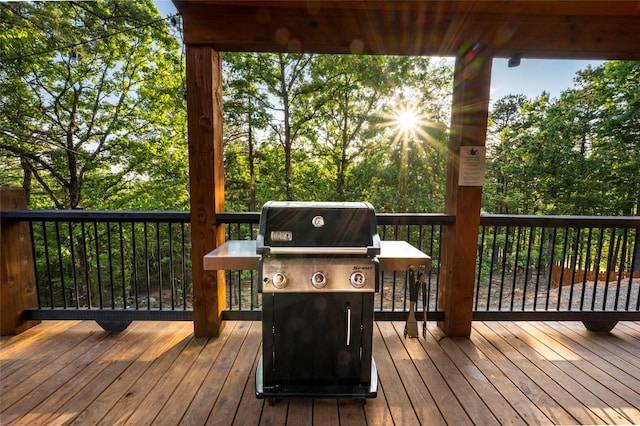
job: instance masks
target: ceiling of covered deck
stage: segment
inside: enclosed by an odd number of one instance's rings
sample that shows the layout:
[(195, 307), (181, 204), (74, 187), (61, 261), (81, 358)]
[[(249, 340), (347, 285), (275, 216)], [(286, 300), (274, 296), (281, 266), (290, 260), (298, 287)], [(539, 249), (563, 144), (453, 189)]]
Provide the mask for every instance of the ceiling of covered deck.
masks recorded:
[(464, 1), (445, 1), (311, 0), (305, 1), (173, 0), (184, 20), (184, 42), (189, 45), (209, 45), (218, 51), (251, 52), (299, 52), (314, 53), (455, 56), (471, 43), (481, 45), (495, 57), (508, 57), (566, 59), (611, 59), (640, 60), (640, 1)]

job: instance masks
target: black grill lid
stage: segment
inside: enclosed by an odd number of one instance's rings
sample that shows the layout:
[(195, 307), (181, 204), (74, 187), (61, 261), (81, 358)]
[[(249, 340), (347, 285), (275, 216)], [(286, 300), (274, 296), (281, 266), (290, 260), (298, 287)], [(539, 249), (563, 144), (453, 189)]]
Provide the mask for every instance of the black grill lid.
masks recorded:
[(380, 254), (380, 240), (377, 233), (375, 211), (372, 205), (366, 202), (289, 202), (269, 201), (263, 206), (260, 219), (259, 233), (256, 242), (256, 254), (321, 254), (325, 255), (348, 254), (358, 254), (372, 256)]

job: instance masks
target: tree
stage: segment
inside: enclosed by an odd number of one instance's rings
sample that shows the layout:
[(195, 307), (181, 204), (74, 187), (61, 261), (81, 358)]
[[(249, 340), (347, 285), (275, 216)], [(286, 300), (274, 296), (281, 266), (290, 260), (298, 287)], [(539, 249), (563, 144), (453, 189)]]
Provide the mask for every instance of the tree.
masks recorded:
[[(248, 53), (225, 53), (223, 57), (225, 80), (225, 106), (224, 110), (225, 120), (225, 179), (227, 200), (235, 209), (240, 210), (247, 208), (251, 211), (257, 211), (257, 200), (256, 191), (258, 150), (261, 142), (259, 136), (264, 134), (268, 124), (273, 118), (267, 110), (270, 106), (262, 79), (262, 67), (266, 62), (259, 57), (264, 54)], [(244, 173), (248, 168), (248, 178)], [(245, 195), (249, 191), (248, 201)]]
[[(149, 187), (162, 171), (166, 179), (173, 173), (181, 176), (186, 170), (179, 167), (157, 168), (161, 156), (173, 156), (177, 161), (169, 164), (184, 164), (186, 120), (182, 103), (182, 60), (177, 39), (171, 34), (168, 22), (160, 17), (152, 1), (128, 2), (107, 0), (98, 2), (2, 3), (2, 40), (0, 82), (0, 101), (3, 113), (0, 119), (0, 150), (10, 166), (20, 165), (24, 178), (22, 184), (31, 196), (33, 206), (64, 208), (104, 208), (113, 199), (121, 199), (116, 205), (134, 207), (135, 203), (122, 202), (121, 191), (134, 183)], [(186, 198), (184, 187), (176, 189), (177, 200)], [(169, 179), (176, 185), (181, 179)]]
[[(396, 84), (392, 84), (390, 93), (373, 114), (367, 136), (386, 149), (386, 155), (381, 157), (382, 162), (377, 170), (393, 168), (397, 170), (385, 170), (385, 180), (381, 182), (382, 186), (392, 186), (391, 194), (382, 200), (386, 211), (405, 212), (409, 211), (420, 212), (441, 211), (444, 203), (444, 183), (446, 167), (447, 123), (449, 118), (448, 107), (451, 98), (453, 75), (451, 67), (443, 64), (433, 64), (429, 58), (413, 58), (406, 62), (406, 71), (399, 73)], [(369, 185), (369, 181), (364, 181), (363, 185)], [(369, 166), (368, 170), (376, 170)]]
[(319, 56), (311, 69), (312, 77), (323, 85), (323, 93), (315, 93), (317, 105), (321, 105), (321, 112), (315, 117), (314, 125), (309, 126), (306, 137), (315, 154), (321, 161), (319, 166), (327, 169), (328, 175), (333, 176), (334, 185), (328, 198), (343, 201), (347, 199), (346, 181), (351, 167), (356, 161), (368, 152), (373, 140), (366, 137), (366, 130), (375, 111), (379, 110), (381, 103), (384, 99), (407, 73), (409, 61), (405, 58), (394, 58), (370, 56), (335, 55)]
[(524, 95), (508, 95), (496, 101), (492, 108), (489, 119), (489, 129), (487, 137), (487, 166), (486, 171), (487, 177), (483, 193), (483, 206), (488, 211), (503, 214), (508, 214), (516, 210), (519, 202), (516, 191), (512, 186), (514, 167), (511, 153), (514, 147), (514, 134), (512, 130), (518, 122), (522, 121), (521, 110), (527, 100)]
[(594, 69), (589, 68), (579, 72), (576, 80), (583, 86), (582, 90), (590, 92), (598, 106), (594, 111), (591, 132), (590, 154), (594, 163), (600, 165), (599, 169), (601, 186), (600, 190), (606, 198), (605, 203), (610, 208), (602, 214), (618, 214), (629, 215), (640, 214), (640, 140), (640, 61), (609, 61)]
[(306, 104), (311, 93), (319, 91), (322, 86), (317, 82), (311, 81), (309, 77), (309, 68), (315, 56), (303, 54), (280, 54), (261, 56), (263, 73), (262, 77), (268, 92), (274, 99), (275, 105), (271, 106), (275, 112), (271, 127), (277, 142), (283, 150), (284, 164), (284, 189), (286, 200), (294, 200), (292, 151), (294, 144), (306, 125), (318, 111), (317, 107)]

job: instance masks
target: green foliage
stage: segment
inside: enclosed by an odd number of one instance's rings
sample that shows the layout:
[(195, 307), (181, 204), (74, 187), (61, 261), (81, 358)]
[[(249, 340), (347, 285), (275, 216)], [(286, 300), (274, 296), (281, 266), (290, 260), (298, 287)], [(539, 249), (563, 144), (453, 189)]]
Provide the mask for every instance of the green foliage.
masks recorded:
[(483, 206), (488, 212), (530, 214), (600, 215), (636, 215), (640, 201), (640, 107), (640, 62), (609, 61), (601, 66), (580, 71), (577, 75), (575, 88), (564, 91), (558, 99), (552, 99), (545, 93), (533, 100), (511, 95), (498, 101), (492, 111), (487, 174), (489, 178), (484, 193)]
[(15, 176), (24, 175), (21, 183), (31, 197), (31, 206), (54, 206), (58, 208), (150, 208), (149, 204), (133, 202), (134, 194), (122, 196), (122, 192), (141, 182), (141, 194), (166, 190), (144, 183), (162, 179), (177, 186), (176, 206), (184, 208), (186, 167), (178, 168), (164, 160), (176, 155), (183, 166), (186, 152), (184, 107), (181, 102), (183, 89), (180, 48), (166, 21), (161, 19), (152, 1), (125, 2), (107, 0), (98, 2), (75, 2), (7, 3), (2, 5), (2, 36), (0, 92), (3, 113), (0, 119), (0, 153), (9, 160), (2, 170), (2, 178), (15, 182)]
[(252, 210), (268, 199), (325, 200), (368, 200), (388, 211), (407, 211), (407, 205), (401, 207), (397, 189), (400, 156), (399, 146), (394, 140), (398, 131), (395, 121), (401, 105), (412, 105), (423, 118), (406, 150), (409, 184), (401, 197), (411, 200), (408, 209), (420, 211), (441, 211), (443, 207), (443, 177), (446, 172), (445, 159), (447, 109), (449, 104), (452, 72), (444, 63), (431, 64), (428, 58), (248, 54), (225, 54), (225, 73), (231, 78), (224, 87), (230, 87), (225, 100), (225, 116), (228, 124), (225, 128), (225, 159), (226, 199), (237, 211)]
[[(90, 2), (11, 2), (0, 5), (0, 101), (3, 113), (0, 117), (0, 182), (23, 186), (30, 195), (30, 208), (142, 209), (188, 209), (189, 200), (183, 53), (174, 26), (160, 17), (151, 0), (125, 3), (113, 0)], [(334, 55), (223, 53), (224, 90), (225, 198), (228, 211), (255, 211), (269, 199), (326, 200), (369, 200), (382, 212), (443, 212), (452, 78), (450, 65), (428, 58)], [(553, 100), (545, 93), (534, 99), (512, 94), (496, 102), (491, 113), (483, 209), (493, 213), (530, 214), (637, 214), (640, 197), (640, 114), (640, 63), (612, 61), (577, 73), (575, 87)], [(402, 127), (398, 115), (411, 109), (419, 119), (411, 129)]]

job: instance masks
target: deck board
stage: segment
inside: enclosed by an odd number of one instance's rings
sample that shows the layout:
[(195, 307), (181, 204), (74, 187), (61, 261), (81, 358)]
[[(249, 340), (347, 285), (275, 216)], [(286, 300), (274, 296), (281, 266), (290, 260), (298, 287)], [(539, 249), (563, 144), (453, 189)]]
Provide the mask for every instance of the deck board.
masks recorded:
[[(541, 333), (530, 334), (520, 333), (521, 329), (517, 324), (509, 323), (501, 323), (495, 327), (501, 326), (505, 331), (509, 331), (513, 334), (512, 345), (530, 361), (552, 378), (586, 407), (590, 409), (600, 419), (608, 423), (627, 423), (631, 421), (613, 408), (603, 406), (599, 395), (605, 395), (611, 401), (615, 401), (617, 397), (606, 388), (602, 386), (584, 371), (567, 361), (557, 352), (553, 350), (553, 345), (546, 345), (548, 342), (545, 334)], [(515, 336), (521, 336), (517, 341)]]
[(229, 322), (219, 338), (194, 338), (191, 322), (134, 322), (124, 333), (109, 334), (90, 321), (46, 321), (20, 335), (0, 339), (0, 424), (220, 424), (358, 425), (469, 424), (640, 424), (640, 322), (622, 322), (610, 333), (590, 333), (577, 322), (474, 322), (471, 339), (449, 339), (430, 322), (426, 338), (404, 339), (402, 322), (376, 322), (374, 328), (374, 354), (379, 376), (378, 397), (363, 404), (359, 400), (309, 399), (278, 400), (273, 404), (255, 397), (254, 373), (261, 351), (261, 326), (259, 322)]

